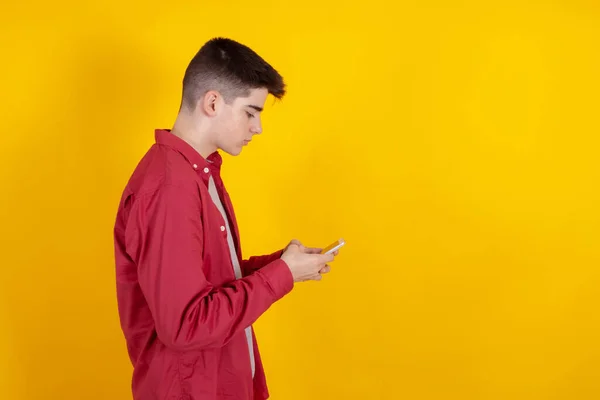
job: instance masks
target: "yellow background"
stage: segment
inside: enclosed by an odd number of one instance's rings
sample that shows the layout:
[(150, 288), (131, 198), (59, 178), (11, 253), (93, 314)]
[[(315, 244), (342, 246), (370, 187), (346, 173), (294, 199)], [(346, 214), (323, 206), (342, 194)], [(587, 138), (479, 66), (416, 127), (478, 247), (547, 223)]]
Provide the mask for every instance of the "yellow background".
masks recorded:
[(212, 36), (225, 35), (250, 45), (282, 72), (290, 87), (284, 102), (269, 102), (264, 118), (265, 132), (238, 158), (226, 157), (224, 176), (236, 205), (246, 254), (270, 252), (295, 237), (311, 245), (324, 246), (342, 236), (348, 243), (324, 282), (300, 285), (256, 324), (273, 400), (370, 399), (586, 400), (600, 398), (599, 178), (600, 6), (595, 1), (372, 1), (356, 4), (340, 1), (125, 2), (89, 3), (3, 2), (1, 36), (1, 183), (0, 390), (1, 399), (128, 399), (131, 369), (118, 323), (114, 286), (112, 227), (120, 193), (136, 163), (153, 141), (153, 128), (171, 126), (179, 104), (181, 79), (189, 58)]

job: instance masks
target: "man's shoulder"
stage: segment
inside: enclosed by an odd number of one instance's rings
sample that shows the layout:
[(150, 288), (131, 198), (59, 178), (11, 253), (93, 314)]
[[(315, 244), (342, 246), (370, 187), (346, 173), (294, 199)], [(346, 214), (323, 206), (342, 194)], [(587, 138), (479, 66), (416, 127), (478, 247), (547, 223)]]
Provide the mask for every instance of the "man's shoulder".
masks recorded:
[(179, 209), (201, 209), (200, 192), (198, 186), (198, 176), (186, 160), (176, 151), (160, 144), (153, 144), (139, 161), (125, 186), (118, 206), (115, 224), (115, 237), (122, 241), (129, 219), (130, 213), (136, 208), (143, 210), (153, 206), (157, 210), (175, 207)]
[(192, 190), (196, 189), (196, 176), (194, 171), (180, 154), (172, 149), (158, 144), (153, 144), (139, 162), (132, 174), (127, 184), (126, 191), (131, 195), (138, 196), (154, 193), (163, 189), (176, 187), (182, 190)]

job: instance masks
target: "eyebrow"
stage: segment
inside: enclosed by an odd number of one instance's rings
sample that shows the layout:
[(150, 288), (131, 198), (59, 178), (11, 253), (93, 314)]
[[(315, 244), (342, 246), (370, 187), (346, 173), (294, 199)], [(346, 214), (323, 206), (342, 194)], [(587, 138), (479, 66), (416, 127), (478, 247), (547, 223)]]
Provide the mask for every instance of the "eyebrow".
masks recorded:
[(263, 110), (264, 109), (258, 106), (252, 105), (247, 105), (247, 107), (249, 107), (259, 112), (262, 112)]

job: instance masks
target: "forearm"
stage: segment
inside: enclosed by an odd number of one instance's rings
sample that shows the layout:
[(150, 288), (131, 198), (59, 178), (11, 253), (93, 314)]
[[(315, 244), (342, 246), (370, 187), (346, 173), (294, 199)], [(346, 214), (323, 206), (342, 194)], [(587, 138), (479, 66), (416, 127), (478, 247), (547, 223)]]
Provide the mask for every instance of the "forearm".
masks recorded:
[[(293, 279), (287, 266), (283, 261), (279, 260), (267, 265), (260, 270), (251, 275), (216, 288), (208, 283), (186, 285), (180, 281), (153, 279), (143, 284), (155, 320), (158, 337), (164, 344), (178, 350), (185, 350), (195, 348), (219, 347), (225, 344), (237, 333), (249, 326), (273, 304), (293, 288)], [(152, 293), (160, 294), (153, 297)]]
[(248, 276), (264, 267), (265, 266), (281, 258), (283, 253), (283, 249), (282, 249), (268, 255), (254, 256), (242, 261), (241, 265), (242, 271), (244, 276)]

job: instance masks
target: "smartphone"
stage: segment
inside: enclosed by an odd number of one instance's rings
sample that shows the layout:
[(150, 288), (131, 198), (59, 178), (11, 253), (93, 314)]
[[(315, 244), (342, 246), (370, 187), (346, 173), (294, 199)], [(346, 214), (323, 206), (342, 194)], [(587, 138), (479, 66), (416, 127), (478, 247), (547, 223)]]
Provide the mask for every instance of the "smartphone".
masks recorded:
[(321, 251), (321, 254), (329, 254), (334, 252), (339, 249), (343, 246), (345, 245), (345, 243), (344, 239), (339, 239), (325, 248)]

